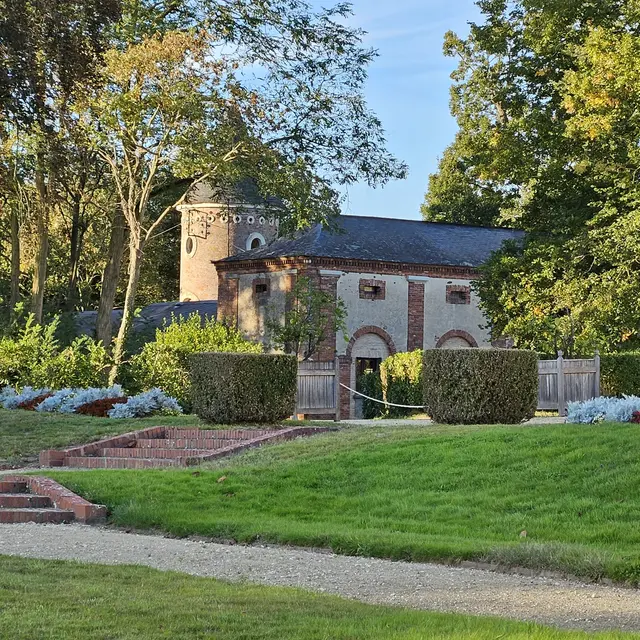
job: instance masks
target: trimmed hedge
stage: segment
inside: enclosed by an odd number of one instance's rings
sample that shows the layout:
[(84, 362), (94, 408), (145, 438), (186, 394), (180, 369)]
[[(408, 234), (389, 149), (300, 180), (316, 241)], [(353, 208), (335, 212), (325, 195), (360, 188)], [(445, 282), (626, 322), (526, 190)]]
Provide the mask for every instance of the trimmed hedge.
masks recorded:
[(216, 424), (257, 423), (276, 423), (292, 415), (295, 410), (298, 365), (296, 357), (291, 355), (246, 354), (234, 353), (209, 353), (195, 353), (189, 357), (193, 411), (204, 421)]
[(610, 396), (620, 397), (624, 395), (640, 395), (640, 352), (623, 352), (619, 353), (601, 355), (601, 389), (603, 395)]
[(538, 383), (537, 354), (530, 351), (491, 349), (430, 349), (424, 353), (424, 401), (427, 412), (435, 422), (449, 424), (517, 424), (534, 416), (537, 405)]

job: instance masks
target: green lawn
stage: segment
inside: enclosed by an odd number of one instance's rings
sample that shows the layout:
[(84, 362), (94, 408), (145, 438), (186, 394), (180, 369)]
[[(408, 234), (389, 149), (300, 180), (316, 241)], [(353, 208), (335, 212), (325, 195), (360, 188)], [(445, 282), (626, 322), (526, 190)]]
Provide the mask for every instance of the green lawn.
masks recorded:
[(596, 579), (604, 576), (634, 583), (640, 582), (640, 425), (604, 425), (586, 426), (388, 428), (384, 425), (350, 429), (267, 447), (201, 470), (55, 472), (50, 475), (91, 500), (109, 505), (112, 523), (126, 527), (161, 530), (179, 536), (194, 534), (217, 538), (329, 547), (339, 553), (419, 560), (485, 559), (510, 565), (557, 569)]
[(634, 634), (612, 633), (592, 634), (555, 630), (536, 625), (486, 618), (412, 611), (396, 608), (371, 606), (338, 598), (291, 589), (229, 584), (211, 579), (158, 571), (141, 567), (112, 567), (65, 562), (32, 560), (0, 556), (0, 637), (15, 640), (108, 640), (155, 640), (161, 638), (176, 640), (286, 640), (394, 640), (443, 639), (492, 640), (500, 638), (515, 640), (576, 640), (590, 638), (605, 640), (640, 638)]
[(55, 448), (64, 448), (93, 441), (111, 435), (118, 434), (159, 424), (175, 426), (197, 426), (201, 424), (196, 416), (188, 416), (131, 420), (115, 420), (74, 415), (46, 414), (16, 410), (11, 411), (0, 409), (0, 469), (4, 465), (15, 465), (36, 460), (40, 450)]

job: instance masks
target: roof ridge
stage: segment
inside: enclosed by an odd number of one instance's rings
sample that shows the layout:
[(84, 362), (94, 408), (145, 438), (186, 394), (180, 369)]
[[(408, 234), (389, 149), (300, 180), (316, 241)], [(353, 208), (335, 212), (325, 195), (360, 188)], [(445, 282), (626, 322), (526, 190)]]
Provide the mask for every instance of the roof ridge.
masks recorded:
[(364, 219), (380, 220), (392, 222), (398, 222), (417, 223), (423, 225), (428, 225), (447, 226), (461, 228), (474, 228), (503, 231), (519, 231), (524, 233), (524, 230), (513, 227), (504, 227), (488, 225), (455, 223), (442, 221), (429, 221), (421, 219), (416, 219), (396, 218), (384, 216), (363, 215), (355, 214), (340, 214), (339, 218)]

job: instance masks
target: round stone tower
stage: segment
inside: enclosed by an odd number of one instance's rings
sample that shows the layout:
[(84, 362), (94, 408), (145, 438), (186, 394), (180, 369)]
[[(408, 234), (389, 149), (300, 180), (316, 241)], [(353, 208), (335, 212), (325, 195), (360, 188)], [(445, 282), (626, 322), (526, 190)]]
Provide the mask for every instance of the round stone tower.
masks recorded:
[(214, 262), (243, 251), (259, 248), (277, 237), (278, 221), (273, 214), (274, 201), (264, 200), (251, 181), (243, 181), (231, 189), (213, 187), (206, 184), (198, 185), (190, 195), (189, 202), (178, 207), (182, 215), (181, 232), (180, 301), (218, 300), (218, 278)]

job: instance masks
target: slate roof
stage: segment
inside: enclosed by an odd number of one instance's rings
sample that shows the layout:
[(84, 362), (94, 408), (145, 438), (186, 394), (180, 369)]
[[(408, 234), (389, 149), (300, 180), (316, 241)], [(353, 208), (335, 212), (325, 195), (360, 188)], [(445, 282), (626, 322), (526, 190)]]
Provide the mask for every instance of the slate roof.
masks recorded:
[[(133, 321), (133, 332), (150, 331), (163, 327), (164, 323), (170, 324), (173, 316), (186, 318), (196, 311), (202, 318), (209, 317), (215, 318), (217, 314), (217, 301), (200, 301), (196, 302), (172, 302), (154, 303), (143, 308)], [(74, 314), (75, 329), (78, 335), (94, 336), (97, 316), (97, 311), (85, 311)], [(122, 317), (122, 309), (114, 309), (112, 312), (113, 334), (118, 330)]]
[(243, 178), (234, 184), (224, 183), (217, 184), (210, 182), (202, 184), (198, 184), (191, 192), (188, 200), (189, 204), (198, 204), (211, 202), (228, 205), (249, 205), (276, 208), (282, 208), (282, 201), (275, 197), (265, 197), (260, 193), (256, 181), (248, 178)]
[(338, 218), (338, 226), (343, 232), (335, 234), (319, 225), (299, 233), (293, 238), (282, 238), (260, 248), (236, 254), (220, 261), (224, 263), (288, 257), (330, 258), (429, 265), (479, 267), (507, 240), (522, 240), (524, 232), (516, 230), (386, 218), (344, 215)]

